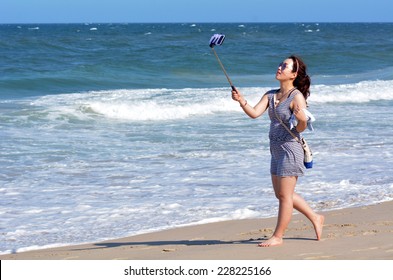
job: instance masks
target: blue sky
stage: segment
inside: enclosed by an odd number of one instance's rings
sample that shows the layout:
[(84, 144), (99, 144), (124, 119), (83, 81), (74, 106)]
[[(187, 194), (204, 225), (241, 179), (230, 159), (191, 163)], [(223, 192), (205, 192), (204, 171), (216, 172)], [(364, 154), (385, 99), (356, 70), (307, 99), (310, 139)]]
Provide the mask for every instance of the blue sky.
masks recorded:
[(0, 23), (60, 23), (113, 22), (246, 22), (393, 22), (393, 0), (387, 0), (254, 0), (0, 0)]

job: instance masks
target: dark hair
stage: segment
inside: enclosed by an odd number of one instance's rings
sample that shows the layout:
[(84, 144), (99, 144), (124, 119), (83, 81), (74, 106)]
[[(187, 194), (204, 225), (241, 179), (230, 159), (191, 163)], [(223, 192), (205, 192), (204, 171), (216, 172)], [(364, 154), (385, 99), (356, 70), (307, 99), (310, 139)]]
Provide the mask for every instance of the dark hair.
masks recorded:
[(294, 81), (294, 85), (303, 95), (306, 100), (310, 95), (310, 90), (311, 80), (307, 73), (307, 67), (306, 65), (301, 58), (295, 55), (292, 55), (288, 58), (293, 60), (293, 64), (294, 66), (292, 72), (296, 72), (297, 76)]

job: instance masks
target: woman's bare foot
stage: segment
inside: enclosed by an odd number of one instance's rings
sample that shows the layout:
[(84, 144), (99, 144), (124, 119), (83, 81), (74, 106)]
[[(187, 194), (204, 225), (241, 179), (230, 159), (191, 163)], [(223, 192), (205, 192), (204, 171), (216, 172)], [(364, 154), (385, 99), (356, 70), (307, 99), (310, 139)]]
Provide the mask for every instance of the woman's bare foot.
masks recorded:
[(316, 235), (318, 242), (321, 239), (322, 235), (323, 228), (324, 222), (325, 217), (322, 215), (317, 215), (316, 219), (313, 222), (314, 227)]
[(272, 236), (272, 237), (265, 241), (259, 244), (258, 243), (258, 247), (265, 247), (278, 246), (283, 244), (283, 239), (278, 237)]

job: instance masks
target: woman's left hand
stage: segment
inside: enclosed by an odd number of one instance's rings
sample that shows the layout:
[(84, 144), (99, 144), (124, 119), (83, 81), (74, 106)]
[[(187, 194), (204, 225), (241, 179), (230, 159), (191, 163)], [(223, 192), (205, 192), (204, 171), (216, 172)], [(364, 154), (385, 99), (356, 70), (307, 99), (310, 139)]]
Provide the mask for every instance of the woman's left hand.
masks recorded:
[(300, 104), (295, 104), (293, 110), (294, 115), (297, 116), (301, 110), (300, 106), (298, 105)]

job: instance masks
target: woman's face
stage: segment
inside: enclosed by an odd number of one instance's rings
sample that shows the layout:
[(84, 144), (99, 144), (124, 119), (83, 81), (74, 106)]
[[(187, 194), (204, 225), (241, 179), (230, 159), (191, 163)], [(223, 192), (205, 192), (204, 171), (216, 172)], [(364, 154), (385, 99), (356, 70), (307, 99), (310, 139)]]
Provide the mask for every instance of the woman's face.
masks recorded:
[(276, 74), (276, 79), (280, 81), (283, 81), (293, 79), (295, 78), (296, 74), (292, 72), (293, 68), (293, 60), (288, 58), (281, 63), (279, 65)]

